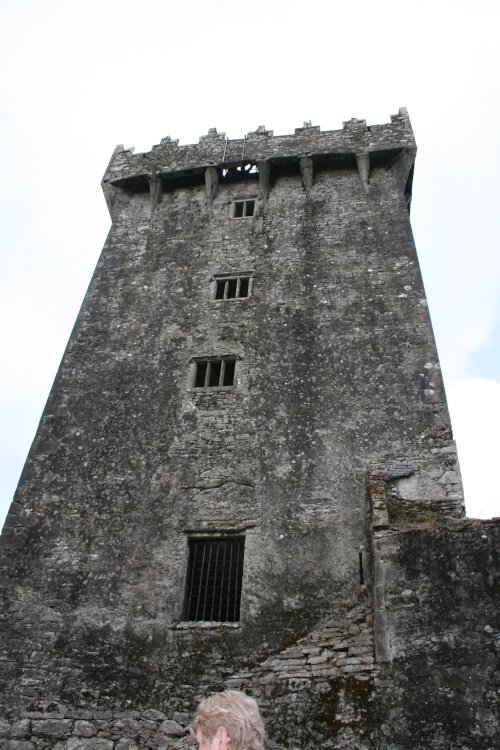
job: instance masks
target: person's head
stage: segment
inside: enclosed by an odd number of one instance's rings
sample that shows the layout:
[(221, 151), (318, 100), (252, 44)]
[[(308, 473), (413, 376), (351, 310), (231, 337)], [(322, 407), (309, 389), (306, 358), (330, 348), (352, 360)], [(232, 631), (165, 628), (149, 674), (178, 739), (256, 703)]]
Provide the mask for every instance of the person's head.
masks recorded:
[(190, 726), (190, 731), (198, 743), (199, 750), (263, 750), (265, 737), (265, 732), (263, 722), (256, 701), (252, 698), (239, 691), (227, 690), (215, 694), (201, 701), (197, 709), (196, 715)]

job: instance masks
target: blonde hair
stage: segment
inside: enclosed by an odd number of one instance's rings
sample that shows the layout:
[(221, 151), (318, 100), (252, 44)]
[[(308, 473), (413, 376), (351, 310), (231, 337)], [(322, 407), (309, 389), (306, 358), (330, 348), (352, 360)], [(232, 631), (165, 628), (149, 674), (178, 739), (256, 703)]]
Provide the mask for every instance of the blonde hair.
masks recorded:
[(256, 701), (242, 692), (234, 690), (226, 690), (215, 694), (201, 701), (197, 709), (196, 715), (189, 728), (193, 736), (198, 730), (205, 740), (211, 741), (215, 735), (219, 727), (224, 727), (231, 741), (231, 750), (264, 750), (265, 730)]

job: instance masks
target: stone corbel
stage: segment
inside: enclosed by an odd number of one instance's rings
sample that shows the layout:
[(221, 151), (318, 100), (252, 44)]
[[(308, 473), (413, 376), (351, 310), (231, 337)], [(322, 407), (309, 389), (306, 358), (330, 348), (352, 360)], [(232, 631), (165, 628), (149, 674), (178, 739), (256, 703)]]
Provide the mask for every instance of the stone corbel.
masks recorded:
[(151, 208), (153, 212), (156, 207), (161, 200), (162, 190), (162, 184), (161, 177), (155, 172), (149, 176), (150, 197), (151, 203)]
[(208, 202), (211, 206), (213, 199), (217, 196), (219, 188), (219, 174), (215, 167), (209, 166), (205, 171), (205, 183)]
[(118, 190), (112, 185), (107, 181), (103, 181), (102, 186), (103, 191), (111, 220), (114, 221), (114, 210), (115, 208)]
[(302, 179), (303, 185), (308, 194), (312, 188), (314, 180), (314, 167), (312, 158), (309, 156), (305, 156), (299, 159), (299, 166)]
[(409, 212), (411, 202), (412, 188), (413, 170), (416, 153), (416, 148), (409, 147), (404, 149), (394, 161), (390, 168), (392, 172), (395, 176), (402, 191), (404, 191), (408, 209)]
[(263, 160), (257, 162), (257, 166), (259, 177), (259, 184), (263, 199), (267, 202), (270, 192), (270, 188), (271, 166), (269, 160)]
[(368, 194), (369, 183), (370, 159), (368, 151), (363, 153), (356, 153), (356, 159), (357, 165), (360, 178), (365, 194)]

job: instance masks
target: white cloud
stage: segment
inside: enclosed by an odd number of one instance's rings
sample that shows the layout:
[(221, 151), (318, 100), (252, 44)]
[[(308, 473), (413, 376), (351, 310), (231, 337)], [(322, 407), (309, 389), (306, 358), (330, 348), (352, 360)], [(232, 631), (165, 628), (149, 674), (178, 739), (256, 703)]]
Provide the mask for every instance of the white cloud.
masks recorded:
[(454, 433), (457, 444), (465, 491), (467, 515), (471, 517), (488, 518), (500, 515), (500, 490), (497, 478), (497, 470), (499, 462), (500, 388), (500, 382), (476, 378), (451, 381), (446, 389), (453, 420)]

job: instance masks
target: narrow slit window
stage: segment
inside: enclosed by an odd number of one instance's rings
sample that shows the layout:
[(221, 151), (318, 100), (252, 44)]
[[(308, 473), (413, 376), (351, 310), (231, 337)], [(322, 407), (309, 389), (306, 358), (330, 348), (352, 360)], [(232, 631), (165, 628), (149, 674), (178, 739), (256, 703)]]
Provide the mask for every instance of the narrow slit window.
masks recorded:
[(210, 374), (207, 385), (210, 387), (216, 387), (220, 385), (221, 375), (222, 361), (213, 361), (209, 363)]
[(198, 360), (195, 364), (194, 387), (200, 388), (230, 387), (234, 385), (235, 369), (235, 359), (231, 358), (219, 358), (221, 359)]
[(205, 362), (201, 361), (197, 363), (195, 381), (195, 387), (205, 387), (205, 381), (207, 370), (208, 362), (204, 361)]
[(234, 201), (233, 218), (248, 218), (254, 216), (255, 212), (255, 199), (246, 199), (242, 200), (238, 200)]
[(249, 287), (249, 277), (240, 277), (239, 297), (244, 298), (248, 297)]
[(234, 382), (235, 362), (234, 360), (227, 360), (225, 363), (224, 373), (223, 380), (223, 386), (232, 386)]
[(189, 621), (238, 622), (240, 618), (240, 606), (243, 570), (244, 544), (244, 537), (233, 537), (213, 539), (189, 539), (189, 554), (184, 604), (183, 619)]
[(217, 278), (215, 282), (214, 300), (228, 300), (246, 298), (250, 296), (250, 274), (238, 276), (228, 276)]

